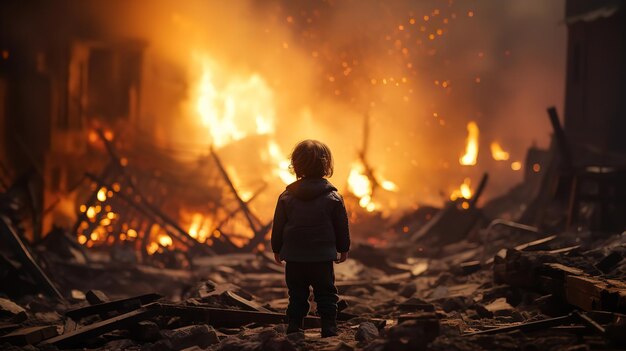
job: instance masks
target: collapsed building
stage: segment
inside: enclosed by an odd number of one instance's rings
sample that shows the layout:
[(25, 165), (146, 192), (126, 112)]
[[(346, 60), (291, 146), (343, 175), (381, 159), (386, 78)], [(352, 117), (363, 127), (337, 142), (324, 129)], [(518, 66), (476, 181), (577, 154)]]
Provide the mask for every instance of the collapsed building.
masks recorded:
[[(269, 185), (261, 173), (281, 174), (272, 155), (240, 173), (227, 166), (224, 158), (269, 144), (266, 135), (251, 135), (221, 148), (210, 147), (186, 163), (162, 150), (155, 130), (128, 130), (130, 126), (144, 126), (142, 111), (147, 41), (99, 34), (82, 15), (50, 20), (24, 10), (28, 5), (7, 3), (5, 12), (25, 15), (19, 21), (45, 21), (37, 33), (14, 28), (0, 37), (2, 56), (0, 63), (0, 190), (0, 223), (2, 294), (0, 301), (0, 344), (8, 348), (35, 348), (275, 350), (312, 349), (343, 350), (423, 350), (524, 349), (584, 350), (623, 347), (626, 294), (623, 238), (625, 206), (623, 117), (625, 8), (623, 2), (568, 0), (564, 22), (568, 28), (566, 96), (563, 124), (555, 107), (546, 112), (553, 129), (550, 149), (530, 148), (526, 155), (523, 181), (503, 196), (480, 202), (490, 176), (485, 174), (472, 193), (462, 188), (440, 207), (421, 206), (393, 219), (380, 215), (372, 199), (376, 192), (393, 191), (396, 185), (376, 175), (367, 158), (369, 127), (367, 120), (359, 159), (360, 171), (348, 197), (354, 234), (362, 237), (345, 265), (337, 265), (337, 284), (340, 294), (340, 336), (319, 340), (311, 334), (284, 336), (284, 314), (287, 301), (281, 266), (273, 262), (266, 249), (271, 223), (255, 212), (254, 201)], [(304, 322), (309, 330), (320, 326), (314, 310)], [(258, 175), (245, 190), (238, 178), (245, 174)], [(58, 26), (54, 39), (43, 35)]]

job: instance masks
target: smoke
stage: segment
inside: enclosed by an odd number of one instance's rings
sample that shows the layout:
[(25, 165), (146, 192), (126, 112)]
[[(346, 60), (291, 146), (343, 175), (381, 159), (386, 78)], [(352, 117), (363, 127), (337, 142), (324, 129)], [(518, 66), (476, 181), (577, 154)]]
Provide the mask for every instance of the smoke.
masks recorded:
[[(164, 0), (94, 1), (69, 1), (64, 8), (87, 34), (112, 38), (141, 38), (148, 44), (145, 56), (141, 98), (141, 117), (135, 128), (157, 139), (160, 145), (181, 157), (205, 152), (213, 140), (194, 109), (195, 88), (203, 73), (195, 57), (205, 55), (213, 64), (213, 80), (217, 90), (257, 75), (271, 92), (265, 96), (272, 101), (273, 135), (285, 154), (299, 140), (306, 138), (320, 139), (328, 143), (336, 156), (336, 176), (331, 180), (343, 189), (351, 165), (362, 147), (364, 118), (368, 115), (371, 123), (366, 156), (375, 172), (399, 185), (400, 193), (382, 195), (401, 207), (424, 203), (439, 203), (468, 176), (476, 184), (481, 173), (488, 170), (492, 175), (487, 197), (499, 194), (521, 180), (521, 173), (510, 170), (510, 162), (494, 162), (489, 155), (489, 143), (497, 140), (511, 155), (511, 161), (524, 159), (526, 149), (535, 141), (541, 146), (547, 145), (550, 131), (544, 111), (546, 106), (563, 104), (565, 27), (559, 23), (564, 13), (564, 1), (475, 0), (471, 1), (438, 0), (420, 1), (333, 0), (321, 1), (258, 0), (236, 1), (184, 1)], [(472, 167), (461, 167), (458, 161), (465, 147), (466, 126), (469, 121), (477, 121), (481, 134), (478, 164)]]

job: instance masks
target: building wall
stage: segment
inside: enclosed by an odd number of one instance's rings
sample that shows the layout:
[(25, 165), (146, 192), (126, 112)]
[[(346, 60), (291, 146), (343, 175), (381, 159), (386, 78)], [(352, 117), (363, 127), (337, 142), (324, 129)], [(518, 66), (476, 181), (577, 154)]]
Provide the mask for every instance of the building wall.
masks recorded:
[[(623, 7), (608, 17), (601, 16), (578, 19), (568, 25), (568, 49), (565, 112), (565, 131), (573, 145), (595, 150), (597, 155), (605, 156), (626, 151), (626, 138), (622, 135), (626, 126), (625, 92), (626, 84), (626, 12)], [(581, 1), (568, 1), (568, 18), (571, 19), (581, 15), (581, 10), (598, 11), (589, 8), (590, 1), (583, 2), (587, 7), (580, 5)], [(595, 4), (601, 5), (602, 1)]]

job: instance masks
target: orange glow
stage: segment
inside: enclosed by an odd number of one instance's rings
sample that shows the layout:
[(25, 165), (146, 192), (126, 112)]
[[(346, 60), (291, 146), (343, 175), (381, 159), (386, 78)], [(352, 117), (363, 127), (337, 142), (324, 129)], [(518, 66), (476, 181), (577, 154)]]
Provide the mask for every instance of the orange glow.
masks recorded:
[(86, 212), (86, 216), (90, 219), (94, 218), (96, 214), (96, 209), (95, 211), (94, 207), (89, 207)]
[(470, 199), (471, 198), (473, 194), (471, 188), (470, 189), (471, 182), (470, 178), (465, 178), (463, 183), (461, 184), (459, 188), (454, 190), (450, 196), (450, 199), (453, 201), (460, 198), (466, 199)]
[(172, 245), (173, 243), (172, 238), (169, 236), (165, 234), (160, 234), (157, 240), (160, 245), (164, 247), (167, 247)]
[(478, 146), (479, 134), (479, 130), (478, 126), (474, 121), (470, 121), (467, 125), (468, 136), (466, 145), (465, 154), (459, 159), (460, 165), (476, 165), (479, 147)]
[(541, 165), (537, 163), (535, 163), (532, 168), (535, 173), (541, 172), (540, 171), (541, 169)]
[(106, 201), (107, 197), (107, 189), (104, 187), (103, 187), (98, 191), (97, 196), (98, 201), (102, 202)]
[(517, 171), (521, 170), (522, 166), (521, 162), (519, 161), (515, 161), (511, 163), (511, 169), (515, 171)]
[(510, 156), (508, 152), (504, 151), (498, 142), (492, 142), (490, 146), (493, 159), (497, 161), (504, 161), (508, 160)]

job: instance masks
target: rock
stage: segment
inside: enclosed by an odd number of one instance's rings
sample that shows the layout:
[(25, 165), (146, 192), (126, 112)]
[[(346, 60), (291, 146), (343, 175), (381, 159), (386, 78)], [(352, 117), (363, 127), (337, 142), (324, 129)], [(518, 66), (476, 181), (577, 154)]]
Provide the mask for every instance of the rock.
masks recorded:
[(398, 345), (391, 348), (385, 348), (390, 349), (401, 348), (405, 346), (411, 349), (422, 349), (439, 335), (440, 329), (439, 322), (434, 313), (422, 313), (418, 315), (404, 315), (399, 318), (399, 324), (390, 328), (388, 332), (388, 337), (390, 342)]
[(85, 300), (86, 298), (85, 294), (81, 291), (80, 290), (72, 289), (71, 291), (71, 295), (72, 299), (80, 301)]
[(374, 339), (375, 339), (379, 336), (379, 332), (377, 328), (373, 323), (369, 322), (364, 322), (359, 325), (355, 334), (355, 340), (367, 343)]
[(276, 330), (272, 328), (267, 328), (269, 329), (265, 329), (258, 333), (258, 339), (262, 341), (263, 342), (269, 340), (278, 336), (279, 334)]
[(262, 350), (271, 351), (297, 351), (297, 349), (290, 339), (289, 337), (293, 335), (299, 333), (289, 334), (287, 337), (279, 337), (273, 338), (269, 340), (263, 344)]
[(407, 284), (402, 287), (399, 292), (399, 295), (403, 297), (409, 298), (414, 295), (417, 291), (417, 287), (415, 284), (411, 283), (409, 284)]
[(21, 307), (12, 301), (4, 298), (0, 298), (0, 318), (5, 318), (14, 323), (20, 323), (26, 320), (28, 317), (25, 309)]
[(176, 350), (179, 350), (193, 346), (200, 346), (205, 348), (211, 345), (218, 343), (219, 341), (216, 331), (214, 330), (212, 326), (202, 324), (200, 325), (193, 325), (171, 330), (162, 331), (161, 333), (163, 337), (169, 340)]
[(304, 332), (298, 332), (294, 333), (291, 333), (286, 335), (287, 339), (295, 343), (299, 342), (303, 340), (304, 340), (305, 336)]

